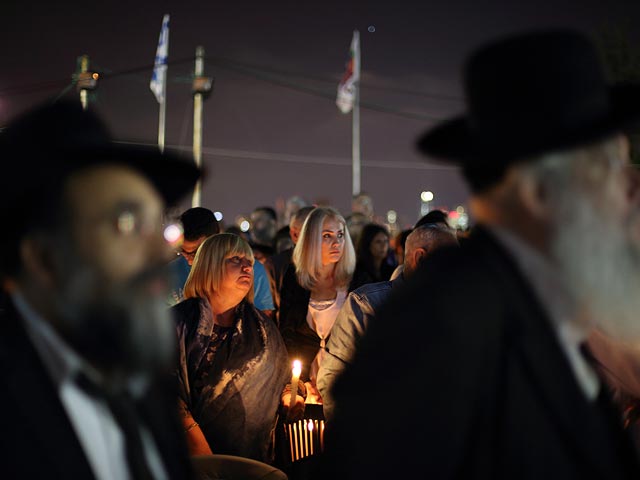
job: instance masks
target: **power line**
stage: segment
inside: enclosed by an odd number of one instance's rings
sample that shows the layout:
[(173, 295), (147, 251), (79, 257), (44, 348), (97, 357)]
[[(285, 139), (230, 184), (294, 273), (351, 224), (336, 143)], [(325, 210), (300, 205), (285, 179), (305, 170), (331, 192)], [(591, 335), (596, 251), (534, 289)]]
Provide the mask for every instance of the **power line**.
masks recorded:
[[(329, 83), (336, 86), (340, 78), (316, 76), (305, 73), (288, 70), (278, 69), (271, 66), (267, 66), (247, 63), (238, 61), (224, 57), (210, 56), (206, 57), (214, 64), (228, 65), (251, 69), (274, 74), (282, 76), (302, 78), (318, 82)], [(464, 102), (463, 98), (454, 95), (438, 94), (422, 91), (410, 89), (386, 86), (367, 83), (361, 86), (363, 90), (376, 90), (407, 95), (418, 96), (438, 100), (458, 102)]]
[[(335, 100), (335, 92), (324, 91), (304, 86), (291, 82), (259, 74), (252, 70), (244, 67), (234, 66), (229, 64), (222, 67), (243, 74), (245, 74), (257, 79), (277, 85), (281, 87), (286, 88), (331, 100)], [(443, 118), (426, 114), (407, 112), (398, 110), (369, 102), (360, 101), (360, 106), (366, 109), (395, 115), (410, 119), (424, 121), (439, 121)], [(209, 60), (207, 63), (212, 64)]]
[[(73, 75), (69, 78), (45, 81), (26, 85), (16, 85), (0, 88), (0, 96), (13, 96), (32, 93), (61, 88), (70, 83), (73, 85), (75, 81)], [(102, 69), (92, 68), (99, 76), (100, 80), (106, 80), (123, 76), (136, 74), (143, 72), (150, 71), (155, 67), (152, 63), (147, 65), (113, 71), (106, 69)], [(168, 65), (177, 65), (195, 61), (192, 57), (188, 58), (184, 58), (168, 62)]]
[[(324, 83), (336, 84), (339, 80), (335, 78), (316, 76), (305, 73), (279, 69), (268, 66), (253, 64), (222, 57), (208, 56), (208, 62), (217, 66), (242, 69), (244, 73), (251, 73), (246, 70), (288, 77), (294, 77)], [(69, 82), (69, 79), (58, 79), (26, 85), (16, 85), (0, 89), (0, 96), (17, 95), (36, 92), (55, 88), (59, 88)], [(416, 90), (369, 84), (363, 84), (363, 90), (375, 90), (446, 101), (463, 102), (460, 97), (442, 94), (437, 94)], [(146, 65), (115, 71), (104, 68), (94, 68), (103, 80), (150, 71), (155, 67), (152, 63)], [(167, 62), (169, 66), (194, 62), (193, 56)]]
[[(288, 163), (351, 167), (351, 159), (335, 157), (329, 157), (305, 155), (297, 155), (262, 152), (249, 151), (211, 147), (203, 147), (202, 152), (204, 156), (215, 157), (236, 158), (246, 160), (253, 160), (272, 161)], [(432, 170), (458, 170), (458, 166), (445, 164), (434, 164), (403, 161), (368, 161), (364, 160), (361, 166), (372, 168), (395, 169)], [(192, 147), (180, 145), (171, 145), (166, 147), (177, 151), (188, 152), (192, 152)], [(144, 146), (156, 146), (156, 144), (135, 142), (126, 142), (122, 141), (117, 143)]]

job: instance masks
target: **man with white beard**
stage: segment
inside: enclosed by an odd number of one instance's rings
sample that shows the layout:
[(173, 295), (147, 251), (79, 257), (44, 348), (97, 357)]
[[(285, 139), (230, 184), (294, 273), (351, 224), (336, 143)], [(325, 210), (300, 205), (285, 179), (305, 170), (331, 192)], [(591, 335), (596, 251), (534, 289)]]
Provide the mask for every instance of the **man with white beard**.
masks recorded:
[(628, 145), (621, 131), (640, 118), (640, 89), (607, 85), (593, 44), (581, 33), (568, 30), (531, 32), (500, 39), (475, 51), (465, 63), (465, 84), (468, 113), (438, 125), (424, 133), (417, 144), (423, 153), (459, 165), (472, 193), (471, 208), (478, 225), (461, 249), (436, 252), (402, 289), (394, 293), (368, 331), (353, 362), (334, 385), (335, 415), (325, 434), (326, 458), (321, 473), (337, 472), (334, 478), (525, 479), (639, 478), (640, 466), (633, 445), (584, 345), (590, 331), (596, 327), (615, 337), (639, 338), (640, 254), (636, 237), (640, 227), (640, 202), (637, 173), (629, 168)]
[(165, 305), (168, 283), (164, 269), (173, 251), (163, 233), (164, 207), (175, 203), (193, 187), (201, 172), (191, 163), (154, 149), (138, 149), (114, 143), (102, 122), (93, 113), (84, 111), (79, 103), (61, 102), (38, 107), (11, 122), (0, 135), (0, 159), (3, 173), (0, 179), (0, 221), (4, 228), (0, 241), (0, 273), (6, 304), (0, 315), (0, 459), (5, 478), (90, 479), (180, 479), (193, 477), (182, 426), (177, 414), (177, 392), (171, 377), (176, 346), (175, 331)]

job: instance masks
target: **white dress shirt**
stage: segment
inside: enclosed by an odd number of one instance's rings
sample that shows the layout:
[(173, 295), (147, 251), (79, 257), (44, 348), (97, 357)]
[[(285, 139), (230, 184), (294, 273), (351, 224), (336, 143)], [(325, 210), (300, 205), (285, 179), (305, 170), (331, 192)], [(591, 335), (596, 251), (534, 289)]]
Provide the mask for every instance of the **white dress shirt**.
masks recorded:
[[(130, 478), (126, 455), (124, 437), (121, 429), (115, 420), (105, 401), (92, 397), (80, 388), (74, 380), (80, 371), (90, 378), (99, 378), (98, 373), (67, 345), (51, 326), (34, 311), (19, 293), (14, 293), (12, 297), (15, 305), (24, 320), (27, 333), (44, 364), (58, 392), (60, 399), (95, 476), (99, 480), (126, 480)], [(155, 443), (148, 430), (142, 427), (141, 432), (147, 462), (155, 479), (163, 480), (168, 478)]]

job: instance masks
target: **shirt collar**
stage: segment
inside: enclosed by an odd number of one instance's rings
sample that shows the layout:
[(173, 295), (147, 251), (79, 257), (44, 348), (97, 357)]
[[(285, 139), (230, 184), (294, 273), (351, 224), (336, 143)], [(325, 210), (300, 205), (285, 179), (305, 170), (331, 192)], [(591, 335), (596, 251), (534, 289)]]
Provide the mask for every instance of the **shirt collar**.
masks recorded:
[(72, 381), (81, 371), (90, 378), (95, 379), (99, 378), (99, 374), (70, 347), (44, 318), (31, 307), (20, 292), (16, 291), (12, 295), (14, 305), (23, 318), (27, 334), (41, 358), (52, 379), (58, 387), (66, 381)]

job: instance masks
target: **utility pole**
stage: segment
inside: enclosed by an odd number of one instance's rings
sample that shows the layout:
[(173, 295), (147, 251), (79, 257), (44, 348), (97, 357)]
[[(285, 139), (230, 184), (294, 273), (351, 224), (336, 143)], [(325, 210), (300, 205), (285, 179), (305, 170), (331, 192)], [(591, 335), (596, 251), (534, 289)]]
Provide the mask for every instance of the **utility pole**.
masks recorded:
[[(192, 89), (194, 97), (193, 153), (195, 165), (201, 168), (202, 163), (202, 134), (203, 112), (203, 101), (210, 92), (212, 88), (212, 79), (208, 77), (204, 77), (204, 55), (205, 57), (204, 47), (198, 46), (196, 50), (194, 77)], [(192, 199), (192, 207), (197, 207), (201, 206), (201, 182), (199, 179), (195, 186)]]
[(80, 99), (83, 110), (87, 110), (88, 106), (88, 94), (89, 90), (94, 90), (97, 86), (97, 82), (99, 77), (99, 73), (91, 72), (89, 70), (89, 58), (86, 54), (79, 57), (77, 61), (77, 72), (75, 76), (77, 90), (80, 95)]

